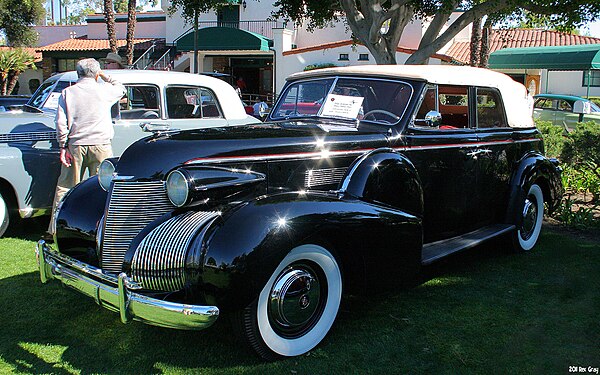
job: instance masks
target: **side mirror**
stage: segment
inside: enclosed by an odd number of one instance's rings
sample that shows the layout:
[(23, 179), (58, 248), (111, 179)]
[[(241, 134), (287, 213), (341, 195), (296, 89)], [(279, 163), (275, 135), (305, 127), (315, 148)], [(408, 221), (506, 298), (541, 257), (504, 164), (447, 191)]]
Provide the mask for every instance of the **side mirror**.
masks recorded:
[(580, 114), (590, 114), (591, 112), (591, 107), (590, 102), (582, 100), (578, 100), (574, 103), (573, 108), (573, 113)]
[(440, 112), (432, 110), (428, 112), (425, 116), (425, 120), (428, 125), (432, 127), (439, 127), (441, 124), (442, 120), (442, 116)]

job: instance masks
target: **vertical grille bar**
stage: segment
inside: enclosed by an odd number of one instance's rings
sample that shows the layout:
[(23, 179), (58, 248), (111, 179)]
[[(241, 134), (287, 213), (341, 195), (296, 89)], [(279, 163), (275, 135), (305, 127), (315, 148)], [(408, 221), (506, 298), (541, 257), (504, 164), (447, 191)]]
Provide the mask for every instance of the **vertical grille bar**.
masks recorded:
[(158, 182), (114, 182), (108, 209), (106, 216), (101, 256), (101, 268), (110, 273), (120, 273), (125, 254), (136, 235), (151, 222), (174, 208), (167, 197), (165, 184), (162, 180)]

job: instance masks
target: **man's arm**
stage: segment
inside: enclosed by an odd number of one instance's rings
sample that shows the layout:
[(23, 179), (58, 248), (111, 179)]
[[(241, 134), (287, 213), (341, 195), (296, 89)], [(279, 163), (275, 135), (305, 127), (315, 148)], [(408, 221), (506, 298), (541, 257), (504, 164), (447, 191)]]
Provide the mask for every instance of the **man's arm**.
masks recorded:
[(57, 140), (60, 148), (66, 147), (68, 140), (69, 128), (67, 116), (67, 112), (65, 98), (64, 93), (59, 96), (57, 111), (55, 117), (55, 123), (57, 136)]
[(103, 71), (98, 72), (98, 77), (108, 84), (112, 85), (109, 90), (110, 94), (109, 99), (110, 103), (115, 103), (125, 95), (126, 91), (125, 87), (118, 81), (108, 75)]

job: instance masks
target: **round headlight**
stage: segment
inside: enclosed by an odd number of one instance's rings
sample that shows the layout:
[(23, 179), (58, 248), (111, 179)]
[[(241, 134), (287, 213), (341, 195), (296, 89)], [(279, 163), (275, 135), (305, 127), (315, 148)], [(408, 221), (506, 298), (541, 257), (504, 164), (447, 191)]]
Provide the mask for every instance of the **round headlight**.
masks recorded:
[(108, 160), (104, 160), (100, 165), (98, 171), (98, 177), (99, 183), (103, 190), (108, 191), (110, 187), (113, 177), (115, 171), (115, 167), (113, 163)]
[(186, 204), (188, 197), (189, 193), (188, 188), (188, 184), (186, 178), (182, 172), (175, 170), (168, 175), (166, 183), (167, 194), (169, 199), (175, 206), (180, 207)]

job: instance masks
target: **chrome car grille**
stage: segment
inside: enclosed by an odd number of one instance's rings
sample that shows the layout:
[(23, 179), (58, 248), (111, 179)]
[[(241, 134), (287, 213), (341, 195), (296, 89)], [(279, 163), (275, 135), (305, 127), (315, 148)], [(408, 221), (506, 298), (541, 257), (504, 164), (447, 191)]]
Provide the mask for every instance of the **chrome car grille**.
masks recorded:
[(20, 142), (37, 141), (49, 141), (56, 140), (56, 131), (41, 131), (39, 132), (34, 132), (12, 133), (8, 133), (0, 134), (0, 143)]
[(185, 281), (185, 264), (186, 252), (197, 231), (217, 216), (218, 212), (196, 212), (190, 211), (172, 218), (163, 223), (154, 229), (145, 237), (137, 248), (131, 264), (131, 276), (133, 280), (141, 284), (144, 289), (160, 291), (175, 291), (183, 288)]
[(122, 265), (126, 252), (136, 235), (152, 221), (173, 210), (174, 206), (170, 202), (166, 193), (165, 182), (119, 182), (115, 181), (112, 189), (104, 226), (101, 256), (101, 268), (105, 271), (111, 273), (119, 273), (122, 269)]
[(309, 170), (305, 172), (304, 184), (306, 188), (310, 188), (318, 186), (323, 186), (333, 184), (337, 184), (341, 181), (344, 176), (346, 172), (347, 168), (342, 167), (340, 168), (330, 168)]

